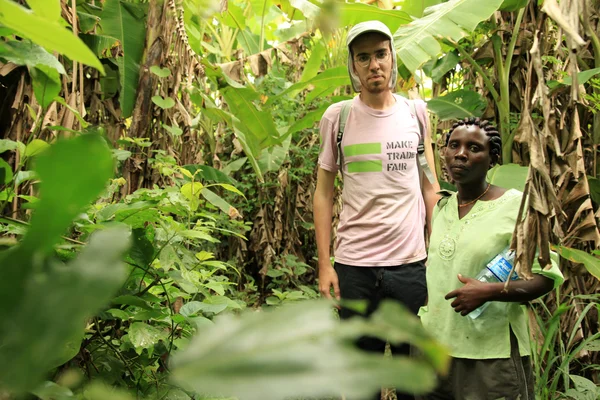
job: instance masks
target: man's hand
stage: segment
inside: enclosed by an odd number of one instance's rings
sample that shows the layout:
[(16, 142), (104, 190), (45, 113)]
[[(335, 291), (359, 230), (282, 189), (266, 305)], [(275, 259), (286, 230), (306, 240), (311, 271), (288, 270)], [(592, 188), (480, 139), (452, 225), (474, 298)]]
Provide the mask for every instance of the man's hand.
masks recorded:
[(340, 293), (338, 277), (336, 272), (329, 261), (328, 260), (326, 264), (320, 265), (319, 266), (318, 279), (319, 277), (319, 290), (322, 296), (328, 299), (332, 299), (331, 292), (331, 287), (333, 286), (334, 295), (336, 300), (340, 300)]
[(458, 274), (458, 280), (465, 285), (464, 286), (448, 293), (445, 297), (446, 300), (455, 299), (451, 304), (455, 312), (459, 313), (463, 316), (465, 316), (482, 305), (489, 299), (489, 295), (488, 291), (489, 285), (469, 277), (464, 277), (460, 274)]

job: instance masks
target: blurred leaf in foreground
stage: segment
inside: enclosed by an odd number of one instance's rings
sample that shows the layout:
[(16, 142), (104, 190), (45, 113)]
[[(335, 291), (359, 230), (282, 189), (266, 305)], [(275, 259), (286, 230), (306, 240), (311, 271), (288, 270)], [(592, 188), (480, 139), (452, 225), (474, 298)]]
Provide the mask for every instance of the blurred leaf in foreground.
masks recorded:
[[(216, 319), (215, 325), (204, 330), (195, 337), (188, 348), (175, 355), (172, 372), (173, 379), (184, 388), (194, 390), (202, 395), (221, 396), (235, 396), (242, 400), (260, 400), (289, 398), (338, 396), (343, 393), (349, 399), (369, 397), (381, 387), (395, 386), (400, 390), (420, 394), (432, 389), (435, 384), (435, 370), (444, 373), (448, 359), (442, 348), (427, 336), (416, 317), (399, 304), (385, 301), (369, 320), (353, 319), (346, 321), (336, 321), (329, 303), (322, 301), (309, 301), (262, 312), (247, 312), (239, 316), (228, 315)], [(352, 344), (357, 338), (365, 334), (374, 335), (395, 342), (408, 342), (418, 347), (423, 357), (410, 359), (406, 357), (384, 357), (380, 354), (365, 353)]]

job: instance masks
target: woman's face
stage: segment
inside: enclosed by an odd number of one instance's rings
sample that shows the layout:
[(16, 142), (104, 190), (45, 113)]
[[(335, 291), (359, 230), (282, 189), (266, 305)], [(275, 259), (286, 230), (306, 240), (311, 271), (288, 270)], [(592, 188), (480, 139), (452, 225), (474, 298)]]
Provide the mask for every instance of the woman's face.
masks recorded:
[(447, 169), (450, 176), (456, 184), (479, 184), (485, 181), (488, 170), (495, 164), (490, 154), (489, 138), (482, 129), (475, 125), (462, 125), (452, 131), (444, 155)]

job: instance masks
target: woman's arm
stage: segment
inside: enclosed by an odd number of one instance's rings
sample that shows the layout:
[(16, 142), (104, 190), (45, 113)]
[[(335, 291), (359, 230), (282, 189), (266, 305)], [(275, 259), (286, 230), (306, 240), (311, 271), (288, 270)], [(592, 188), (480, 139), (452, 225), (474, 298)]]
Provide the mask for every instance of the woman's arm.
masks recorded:
[(509, 283), (507, 290), (504, 290), (505, 282), (493, 283), (484, 283), (472, 278), (463, 276), (459, 274), (457, 279), (465, 285), (460, 288), (450, 292), (444, 297), (448, 300), (455, 298), (451, 304), (456, 312), (464, 316), (476, 309), (488, 301), (515, 302), (521, 303), (530, 301), (539, 297), (549, 292), (553, 288), (554, 284), (553, 280), (544, 276), (537, 274), (530, 280), (516, 280)]

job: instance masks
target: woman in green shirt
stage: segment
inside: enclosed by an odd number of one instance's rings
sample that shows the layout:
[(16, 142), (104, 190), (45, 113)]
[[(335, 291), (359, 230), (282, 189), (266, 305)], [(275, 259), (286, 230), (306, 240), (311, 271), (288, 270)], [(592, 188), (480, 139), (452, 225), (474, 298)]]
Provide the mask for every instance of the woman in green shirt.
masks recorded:
[[(504, 283), (483, 283), (474, 278), (490, 261), (510, 244), (522, 196), (522, 192), (512, 189), (508, 190), (485, 182), (488, 170), (501, 160), (501, 139), (495, 127), (478, 119), (467, 119), (454, 125), (448, 136), (444, 155), (448, 172), (459, 191), (435, 206), (427, 266), (428, 305), (422, 308), (419, 314), (426, 329), (448, 348), (452, 361), (449, 375), (441, 380), (437, 389), (426, 398), (431, 400), (446, 399), (468, 400), (533, 399), (533, 377), (530, 364), (530, 347), (526, 309), (522, 304), (541, 296), (562, 283), (563, 278), (554, 259), (551, 268), (542, 270), (537, 262), (533, 267), (534, 278), (530, 280), (518, 280), (510, 283), (508, 290), (504, 291)], [(489, 301), (488, 306), (479, 317), (472, 319), (468, 314)]]

